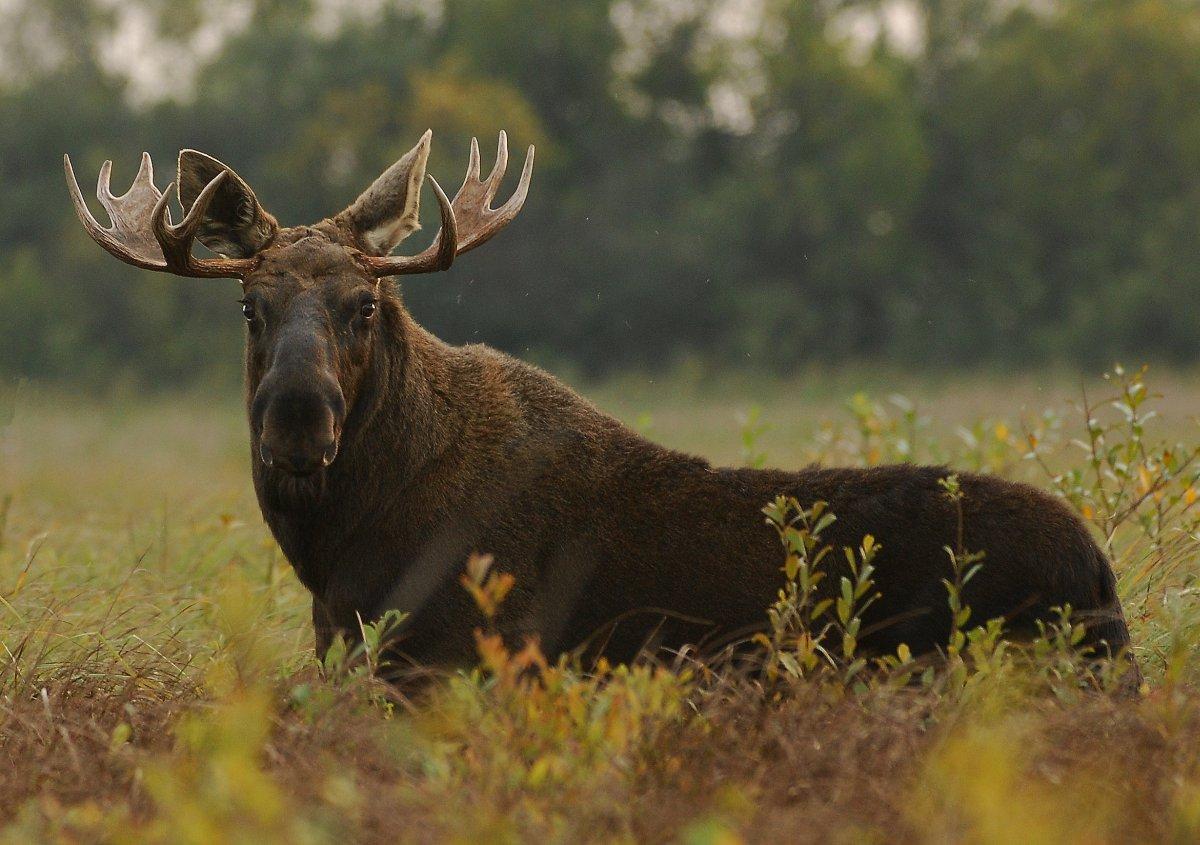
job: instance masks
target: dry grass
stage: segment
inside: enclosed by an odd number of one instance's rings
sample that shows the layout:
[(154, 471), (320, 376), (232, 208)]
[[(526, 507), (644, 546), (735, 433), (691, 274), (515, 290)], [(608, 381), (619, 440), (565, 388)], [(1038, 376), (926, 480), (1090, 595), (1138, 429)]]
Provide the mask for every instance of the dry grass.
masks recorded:
[[(1082, 419), (1063, 400), (1079, 395), (1070, 381), (899, 385), (918, 405), (861, 397), (851, 401), (795, 385), (761, 386), (767, 433), (736, 419), (747, 407), (727, 397), (737, 388), (681, 378), (668, 390), (617, 382), (592, 391), (601, 403), (663, 440), (723, 460), (793, 465), (813, 458), (858, 463), (915, 456), (1032, 479), (1058, 490), (1094, 521), (1114, 557), (1149, 689), (1134, 702), (1092, 691), (1051, 642), (1031, 662), (980, 649), (924, 683), (899, 684), (883, 673), (847, 680), (843, 666), (766, 681), (713, 667), (645, 665), (589, 676), (560, 665), (533, 682), (519, 671), (525, 657), (485, 649), (479, 670), (438, 680), (414, 702), (349, 667), (335, 679), (323, 677), (312, 659), (306, 598), (260, 522), (249, 486), (241, 414), (234, 401), (171, 400), (125, 407), (26, 392), (0, 438), (0, 502), (12, 497), (0, 534), (0, 744), (1, 834), (6, 841), (318, 842), (335, 841), (1038, 842), (1195, 841), (1200, 835), (1200, 619), (1196, 467), (1183, 463), (1196, 441), (1185, 412), (1197, 399), (1180, 377), (1154, 383), (1169, 394), (1142, 434), (1133, 433), (1151, 400), (1129, 421), (1119, 408), (1101, 407), (1106, 455), (1094, 474)], [(1093, 381), (1088, 393), (1104, 397), (1119, 388)]]

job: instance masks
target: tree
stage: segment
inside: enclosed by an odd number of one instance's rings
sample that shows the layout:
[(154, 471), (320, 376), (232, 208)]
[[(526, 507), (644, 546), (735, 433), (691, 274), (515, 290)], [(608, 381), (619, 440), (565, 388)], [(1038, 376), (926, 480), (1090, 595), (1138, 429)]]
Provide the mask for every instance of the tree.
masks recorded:
[(1187, 311), (1170, 305), (1200, 294), (1200, 272), (1188, 257), (1194, 253), (1200, 217), (1200, 117), (1193, 106), (1200, 98), (1200, 19), (1194, 7), (1165, 2), (1108, 0), (1101, 2), (1068, 2), (1048, 16), (1018, 10), (981, 45), (977, 54), (946, 77), (941, 99), (928, 106), (927, 122), (935, 159), (919, 219), (930, 262), (918, 309), (933, 319), (935, 341), (910, 332), (913, 343), (934, 344), (955, 361), (994, 357), (1030, 361), (1050, 356), (1078, 358), (1094, 364), (1125, 354), (1190, 356), (1200, 324)]

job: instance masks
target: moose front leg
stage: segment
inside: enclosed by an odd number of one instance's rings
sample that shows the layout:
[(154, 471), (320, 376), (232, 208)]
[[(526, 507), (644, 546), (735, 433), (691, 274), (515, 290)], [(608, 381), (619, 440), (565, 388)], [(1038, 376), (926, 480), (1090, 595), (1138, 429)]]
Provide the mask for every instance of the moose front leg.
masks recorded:
[(332, 615), (326, 606), (315, 594), (312, 598), (312, 617), (315, 640), (315, 651), (318, 661), (323, 662), (336, 634), (339, 630), (333, 620)]

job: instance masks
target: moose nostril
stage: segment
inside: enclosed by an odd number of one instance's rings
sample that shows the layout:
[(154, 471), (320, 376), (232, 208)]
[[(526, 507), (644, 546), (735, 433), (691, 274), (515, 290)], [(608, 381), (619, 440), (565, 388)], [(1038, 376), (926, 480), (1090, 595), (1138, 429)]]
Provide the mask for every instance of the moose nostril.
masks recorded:
[(269, 448), (265, 443), (260, 443), (259, 450), (259, 454), (262, 461), (267, 467), (273, 467), (275, 462), (273, 454)]
[(326, 467), (330, 466), (336, 458), (338, 451), (338, 443), (335, 439), (324, 451), (322, 458), (322, 464)]

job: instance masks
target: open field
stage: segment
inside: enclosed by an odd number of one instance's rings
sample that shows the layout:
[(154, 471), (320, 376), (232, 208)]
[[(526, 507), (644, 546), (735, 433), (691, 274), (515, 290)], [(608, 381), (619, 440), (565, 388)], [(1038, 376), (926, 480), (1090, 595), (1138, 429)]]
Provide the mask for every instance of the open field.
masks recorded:
[[(1200, 377), (1152, 372), (1147, 376), (918, 382), (871, 372), (762, 384), (679, 374), (666, 383), (631, 377), (585, 390), (596, 402), (659, 441), (727, 463), (934, 461), (1026, 479), (1062, 494), (1092, 521), (1114, 559), (1146, 686), (1133, 702), (1100, 692), (1112, 679), (1092, 676), (1068, 654), (1069, 626), (1027, 650), (1006, 650), (969, 622), (937, 673), (898, 658), (877, 672), (835, 654), (811, 667), (777, 658), (773, 676), (739, 677), (724, 668), (654, 662), (593, 676), (559, 665), (532, 682), (519, 671), (531, 657), (483, 647), (479, 669), (442, 680), (418, 702), (402, 698), (366, 675), (373, 653), (318, 668), (313, 658), (306, 596), (262, 524), (250, 485), (243, 415), (237, 396), (90, 401), (27, 389), (0, 404), (0, 789), (4, 841), (318, 842), (349, 841), (1023, 842), (1196, 841), (1200, 836), (1200, 460), (1194, 410), (1200, 407)], [(774, 658), (800, 650), (793, 630), (769, 647)], [(1084, 388), (1094, 409), (1092, 425), (1078, 407)]]

